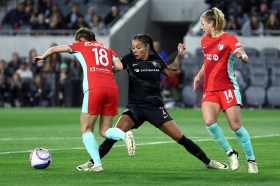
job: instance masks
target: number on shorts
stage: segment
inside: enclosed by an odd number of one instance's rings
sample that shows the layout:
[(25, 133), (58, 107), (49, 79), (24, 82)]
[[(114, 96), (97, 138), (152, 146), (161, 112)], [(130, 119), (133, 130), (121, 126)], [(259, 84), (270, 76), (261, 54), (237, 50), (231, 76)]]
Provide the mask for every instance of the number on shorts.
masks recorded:
[(224, 91), (224, 93), (226, 97), (227, 102), (231, 101), (232, 99), (233, 101), (233, 95), (231, 90), (226, 90), (228, 91)]

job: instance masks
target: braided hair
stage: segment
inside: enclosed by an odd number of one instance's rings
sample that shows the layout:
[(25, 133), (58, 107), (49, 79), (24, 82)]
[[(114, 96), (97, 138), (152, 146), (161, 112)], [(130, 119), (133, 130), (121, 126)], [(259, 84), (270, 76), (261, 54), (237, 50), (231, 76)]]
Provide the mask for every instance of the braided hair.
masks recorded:
[[(162, 60), (163, 60), (156, 50), (155, 49), (153, 44), (153, 40), (151, 36), (146, 33), (147, 34), (138, 34), (133, 36), (132, 40), (138, 40), (142, 41), (145, 45), (149, 45), (150, 49), (156, 56), (157, 57)], [(130, 48), (130, 53), (133, 54), (132, 50)]]

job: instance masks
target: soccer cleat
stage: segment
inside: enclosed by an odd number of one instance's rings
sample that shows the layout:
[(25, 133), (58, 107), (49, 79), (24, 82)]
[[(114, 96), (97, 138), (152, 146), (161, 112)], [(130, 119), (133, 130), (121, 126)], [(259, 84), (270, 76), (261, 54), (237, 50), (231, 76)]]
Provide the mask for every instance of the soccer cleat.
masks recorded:
[(94, 166), (94, 164), (90, 161), (89, 161), (84, 164), (78, 166), (75, 168), (79, 171), (86, 171), (90, 168)]
[(258, 169), (257, 164), (255, 160), (248, 160), (248, 173), (258, 173)]
[(128, 151), (129, 156), (134, 156), (136, 151), (136, 146), (133, 134), (131, 131), (127, 131), (125, 134), (125, 141)]
[(230, 162), (230, 168), (235, 171), (236, 170), (239, 168), (238, 157), (238, 152), (234, 150), (233, 151), (229, 153), (228, 158)]
[(93, 166), (89, 168), (84, 170), (85, 171), (93, 171), (97, 172), (102, 171), (104, 170), (102, 165), (96, 166), (97, 165), (93, 165)]
[(228, 169), (228, 165), (224, 163), (215, 161), (216, 160), (210, 160), (210, 163), (207, 165), (206, 166), (207, 168), (220, 169)]

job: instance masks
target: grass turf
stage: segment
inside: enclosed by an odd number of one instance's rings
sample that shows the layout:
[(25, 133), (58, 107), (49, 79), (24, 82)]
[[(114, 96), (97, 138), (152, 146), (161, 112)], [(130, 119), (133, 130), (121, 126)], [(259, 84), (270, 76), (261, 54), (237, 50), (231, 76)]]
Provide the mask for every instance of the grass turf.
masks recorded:
[[(110, 152), (102, 161), (105, 168), (104, 172), (77, 172), (75, 167), (89, 159), (82, 142), (79, 123), (80, 109), (34, 109), (0, 109), (0, 185), (228, 185), (278, 185), (280, 181), (280, 169), (278, 156), (280, 152), (279, 146), (280, 138), (279, 122), (280, 116), (280, 110), (243, 110), (242, 113), (244, 126), (248, 129), (258, 163), (259, 174), (247, 174), (247, 163), (242, 149), (227, 124), (226, 119), (222, 113), (219, 118), (219, 122), (234, 149), (240, 152), (240, 167), (239, 171), (206, 169), (203, 164), (160, 131), (147, 123), (138, 129), (134, 131), (137, 147), (136, 157), (128, 157), (126, 149), (123, 142), (118, 142)], [(170, 110), (169, 112), (186, 136), (194, 140), (208, 155), (212, 159), (228, 163), (226, 156), (210, 137), (205, 127), (199, 110)], [(42, 147), (51, 151), (52, 159), (51, 165), (46, 170), (34, 170), (29, 163), (29, 152), (36, 147)], [(104, 140), (95, 131), (99, 144)]]

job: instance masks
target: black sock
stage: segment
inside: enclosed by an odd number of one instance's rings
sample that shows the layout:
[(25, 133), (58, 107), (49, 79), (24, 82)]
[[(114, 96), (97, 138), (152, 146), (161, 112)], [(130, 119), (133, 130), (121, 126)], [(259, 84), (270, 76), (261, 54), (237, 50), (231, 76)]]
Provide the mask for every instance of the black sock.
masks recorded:
[[(114, 144), (115, 142), (116, 144), (117, 140), (108, 139), (106, 138), (103, 143), (99, 146), (99, 150), (100, 158), (102, 158), (110, 151)], [(94, 163), (92, 159), (90, 160), (93, 164)]]
[(186, 150), (190, 153), (196, 157), (200, 160), (207, 165), (210, 163), (210, 160), (201, 148), (197, 145), (191, 140), (187, 138), (183, 135), (181, 139), (180, 139), (178, 143), (185, 147)]

